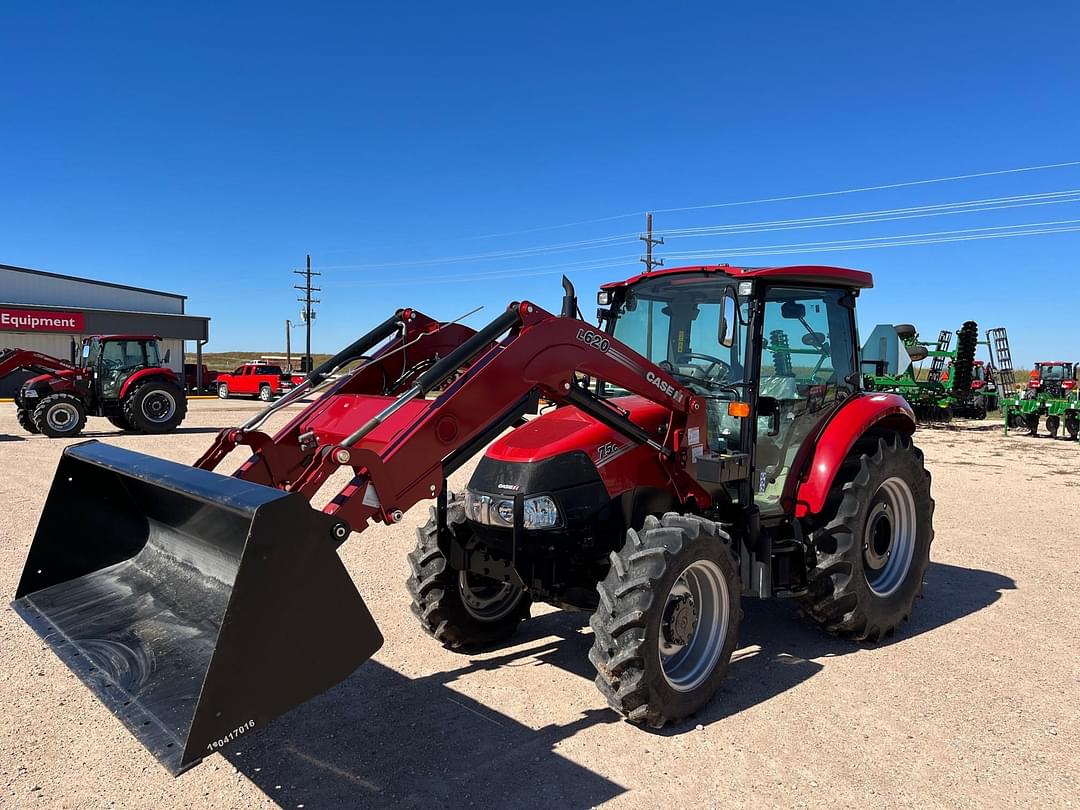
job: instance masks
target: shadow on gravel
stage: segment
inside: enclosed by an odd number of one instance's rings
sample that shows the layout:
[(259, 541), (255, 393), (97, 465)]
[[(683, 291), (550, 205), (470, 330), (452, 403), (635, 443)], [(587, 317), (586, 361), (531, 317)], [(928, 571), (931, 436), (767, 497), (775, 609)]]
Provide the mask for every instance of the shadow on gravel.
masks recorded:
[(281, 807), (391, 807), (413, 808), (490, 806), (589, 808), (625, 792), (621, 786), (559, 755), (553, 746), (590, 725), (621, 722), (600, 703), (574, 723), (532, 729), (446, 686), (457, 678), (478, 670), (511, 665), (538, 650), (515, 649), (514, 654), (471, 662), (459, 669), (413, 680), (371, 660), (343, 683), (285, 716), (243, 745), (224, 751), (225, 758)]
[[(532, 729), (446, 686), (474, 671), (529, 665), (536, 659), (592, 681), (593, 669), (586, 657), (593, 638), (587, 631), (588, 613), (554, 612), (529, 620), (515, 638), (512, 652), (468, 661), (464, 667), (412, 680), (372, 660), (340, 685), (293, 711), (240, 746), (224, 751), (225, 758), (282, 807), (323, 807), (554, 806), (585, 809), (625, 792), (623, 787), (558, 755), (554, 745), (587, 727), (619, 721), (597, 692), (596, 707), (574, 723)], [(759, 648), (739, 651), (716, 699), (694, 717), (656, 732), (667, 737), (735, 715), (809, 679), (824, 667), (816, 659), (888, 646), (948, 624), (995, 603), (1003, 591), (1015, 588), (1015, 581), (993, 572), (932, 563), (927, 573), (924, 597), (895, 637), (879, 644), (862, 644), (832, 637), (801, 621), (791, 601), (744, 599), (741, 644)]]
[[(119, 430), (85, 431), (79, 435), (79, 438), (160, 438), (162, 434), (139, 433)], [(200, 434), (219, 433), (222, 428), (216, 427), (179, 427), (163, 435), (190, 434)]]

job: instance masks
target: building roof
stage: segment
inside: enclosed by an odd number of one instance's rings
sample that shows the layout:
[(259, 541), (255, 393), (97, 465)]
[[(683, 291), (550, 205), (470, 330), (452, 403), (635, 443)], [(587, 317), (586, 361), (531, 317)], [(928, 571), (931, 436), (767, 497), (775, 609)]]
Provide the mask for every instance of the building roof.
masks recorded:
[(97, 286), (147, 293), (186, 301), (187, 296), (175, 293), (86, 278), (9, 265), (0, 263), (0, 269), (82, 283)]

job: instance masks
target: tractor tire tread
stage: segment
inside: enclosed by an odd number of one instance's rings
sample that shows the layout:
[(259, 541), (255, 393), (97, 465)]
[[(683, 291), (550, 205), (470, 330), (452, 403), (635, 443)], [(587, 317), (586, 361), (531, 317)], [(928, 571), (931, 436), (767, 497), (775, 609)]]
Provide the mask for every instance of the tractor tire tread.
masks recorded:
[[(923, 455), (906, 436), (896, 434), (889, 440), (878, 435), (873, 452), (863, 444), (858, 471), (853, 478), (840, 486), (843, 496), (823, 526), (813, 532), (816, 559), (808, 574), (808, 591), (798, 602), (802, 616), (831, 634), (856, 640), (874, 642), (892, 635), (898, 625), (907, 620), (914, 602), (922, 593), (922, 581), (929, 563), (929, 552), (933, 539), (932, 523), (934, 502), (930, 494), (930, 473), (923, 468)], [(919, 519), (919, 501), (925, 500), (926, 520), (924, 549), (919, 539), (920, 529), (916, 528), (916, 537), (911, 566), (902, 585), (886, 607), (884, 598), (876, 598), (865, 581), (862, 566), (862, 550), (856, 538), (861, 524), (861, 513), (874, 494), (869, 486), (890, 464), (901, 463), (906, 455), (923, 473), (923, 487), (909, 480), (916, 503), (916, 523)]]
[[(716, 523), (696, 516), (667, 513), (661, 518), (648, 516), (640, 530), (628, 530), (623, 549), (613, 554), (612, 565), (605, 580), (597, 584), (601, 604), (590, 620), (595, 639), (588, 656), (596, 670), (595, 685), (613, 709), (630, 722), (657, 728), (692, 715), (709, 701), (727, 669), (742, 616), (737, 564), (728, 536)], [(651, 663), (656, 639), (649, 640), (656, 601), (667, 597), (657, 592), (657, 585), (670, 588), (663, 580), (679, 574), (672, 569), (685, 565), (685, 560), (705, 547), (727, 558), (719, 561), (729, 580), (731, 610), (724, 652), (705, 685), (689, 693), (674, 692), (667, 686), (658, 661)]]
[[(405, 583), (411, 598), (411, 609), (424, 631), (449, 649), (474, 649), (490, 646), (511, 636), (523, 620), (529, 617), (531, 602), (528, 594), (523, 594), (511, 612), (495, 621), (485, 622), (478, 620), (465, 610), (457, 583), (458, 573), (452, 569), (438, 545), (438, 523), (436, 511), (432, 506), (428, 522), (416, 530), (417, 546), (407, 557), (411, 571)], [(450, 531), (456, 531), (465, 526), (464, 503), (453, 493), (448, 493), (447, 524)]]

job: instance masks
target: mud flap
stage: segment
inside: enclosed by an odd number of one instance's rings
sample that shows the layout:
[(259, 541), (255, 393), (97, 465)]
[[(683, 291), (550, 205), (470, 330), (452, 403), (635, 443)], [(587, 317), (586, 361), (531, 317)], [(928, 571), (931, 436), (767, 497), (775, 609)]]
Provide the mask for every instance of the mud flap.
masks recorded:
[(382, 636), (335, 550), (348, 531), (298, 495), (95, 442), (67, 447), (58, 467), (13, 603), (14, 609), (168, 770), (176, 776), (210, 753), (342, 681), (382, 645)]

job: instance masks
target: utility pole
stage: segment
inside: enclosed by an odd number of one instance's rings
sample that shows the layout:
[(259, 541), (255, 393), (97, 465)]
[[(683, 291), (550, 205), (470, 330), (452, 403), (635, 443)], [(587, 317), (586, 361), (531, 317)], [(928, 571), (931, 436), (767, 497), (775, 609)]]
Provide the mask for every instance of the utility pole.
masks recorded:
[(291, 349), (291, 329), (292, 327), (291, 320), (286, 319), (285, 323), (286, 329), (286, 346), (287, 366), (290, 373), (294, 370), (292, 368)]
[(301, 314), (306, 326), (306, 339), (304, 363), (302, 371), (310, 372), (313, 367), (311, 352), (311, 336), (312, 320), (314, 316), (312, 305), (321, 301), (312, 297), (312, 293), (322, 289), (312, 286), (312, 276), (318, 276), (322, 274), (311, 271), (311, 264), (310, 253), (306, 258), (306, 270), (300, 270), (292, 271), (296, 274), (304, 276), (305, 280), (304, 285), (294, 285), (294, 288), (304, 293), (303, 297), (296, 299), (304, 305)]
[(645, 242), (646, 248), (646, 255), (638, 260), (645, 264), (645, 272), (649, 273), (656, 267), (663, 267), (663, 259), (653, 259), (653, 245), (663, 245), (664, 241), (663, 237), (653, 239), (653, 216), (651, 212), (646, 214), (646, 234), (638, 236), (640, 240)]

